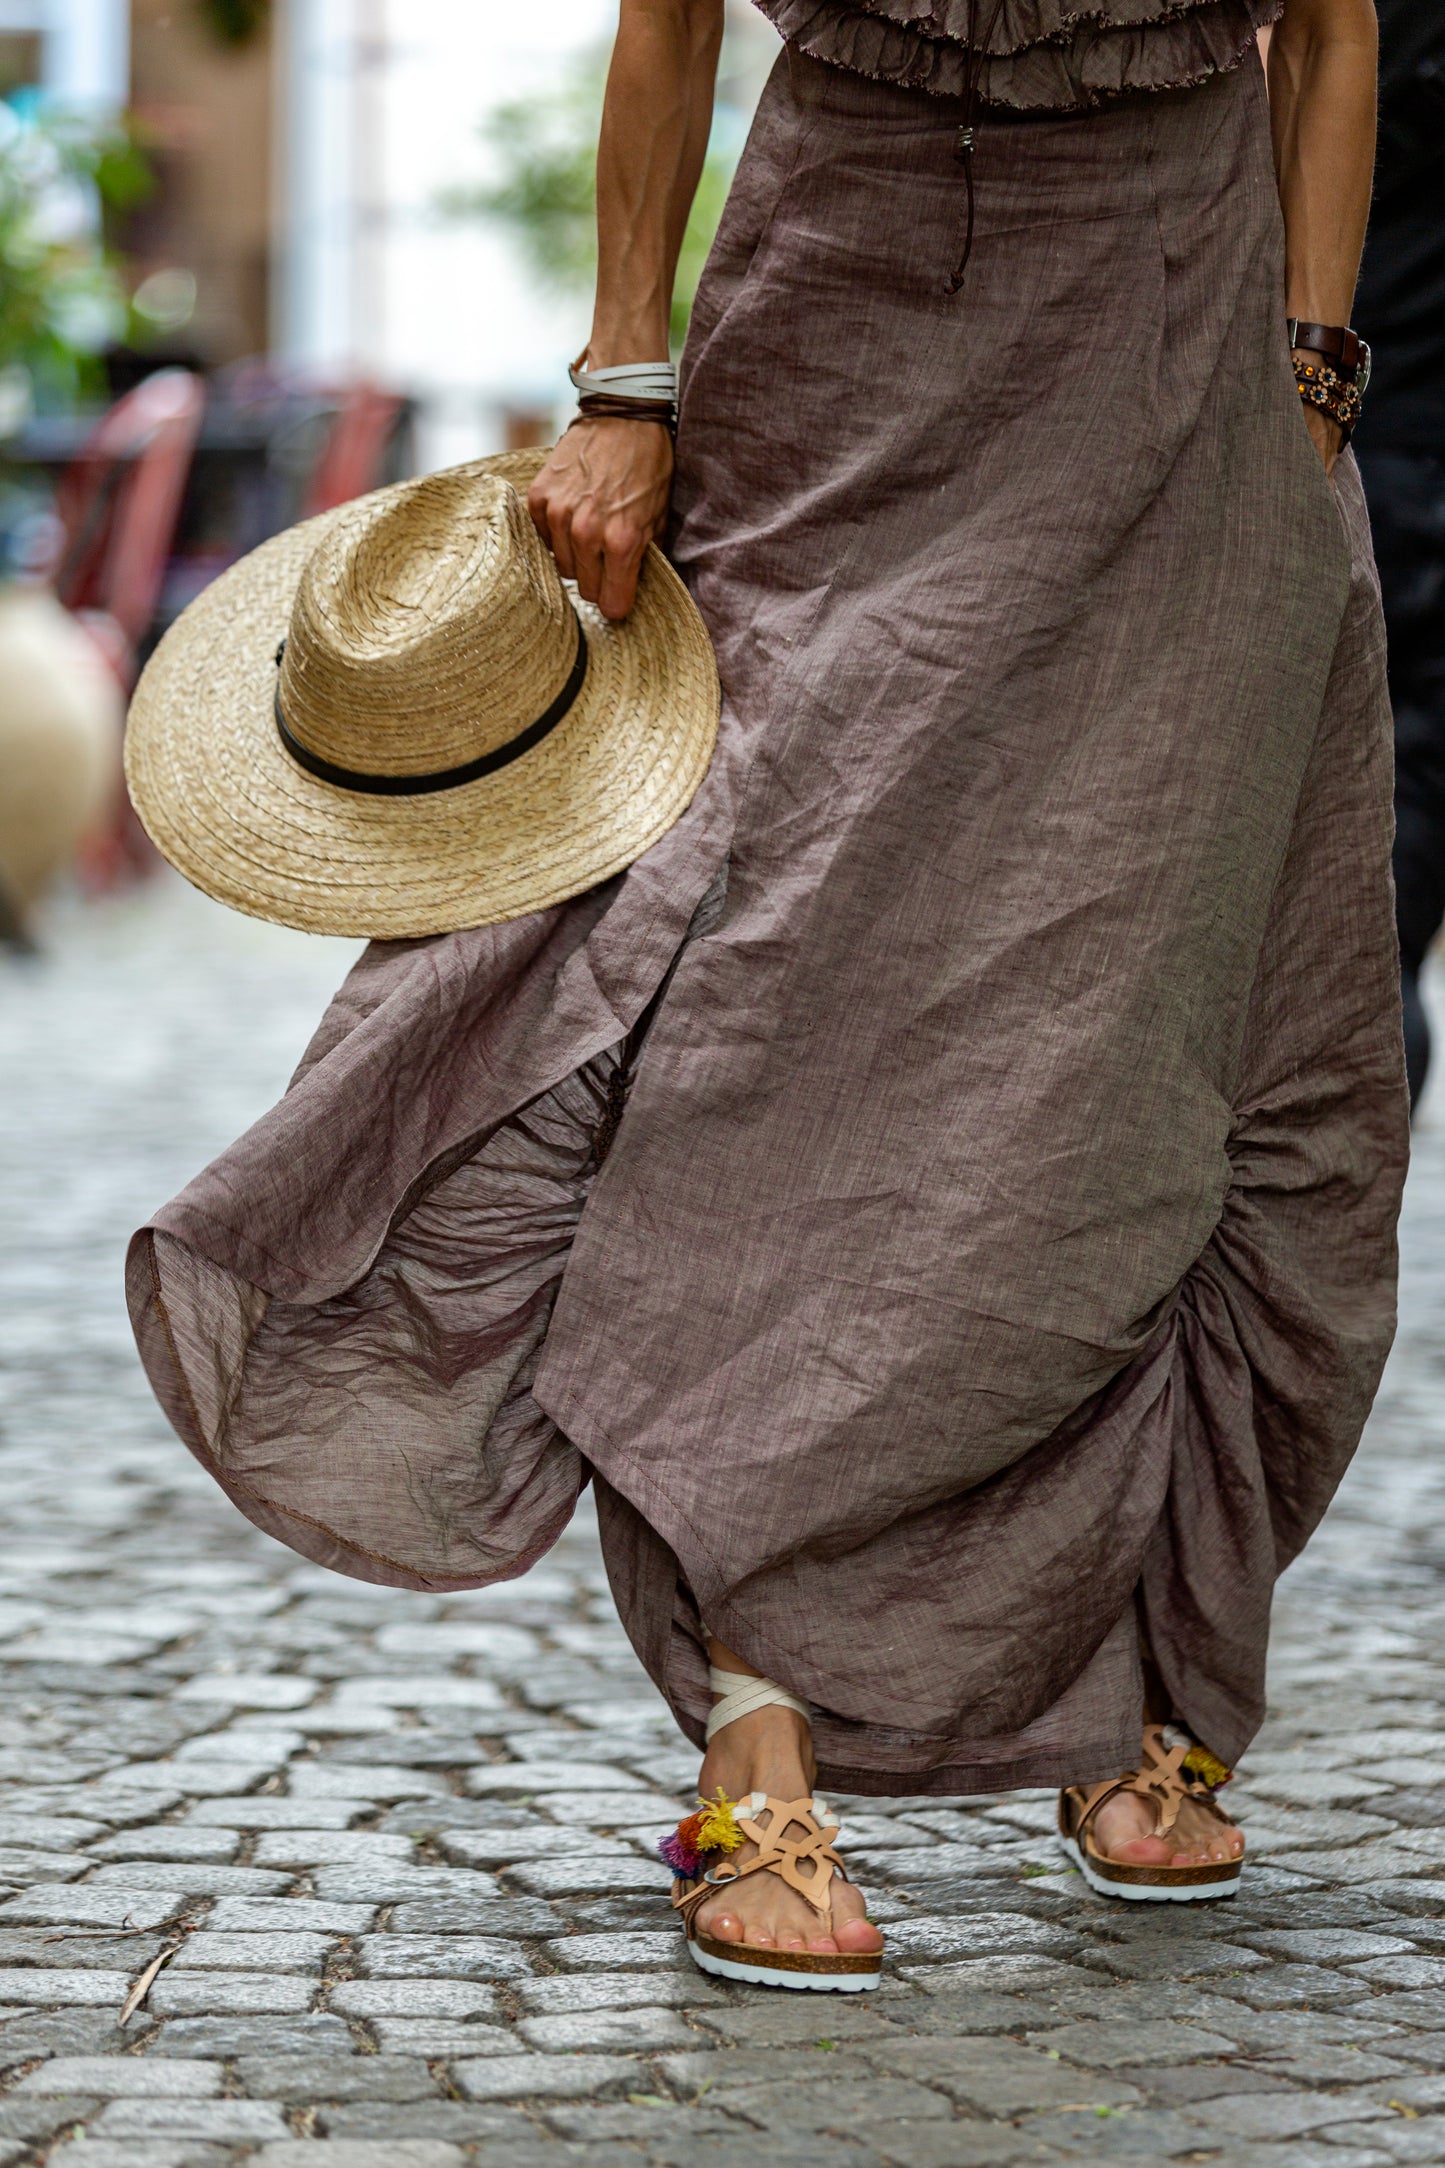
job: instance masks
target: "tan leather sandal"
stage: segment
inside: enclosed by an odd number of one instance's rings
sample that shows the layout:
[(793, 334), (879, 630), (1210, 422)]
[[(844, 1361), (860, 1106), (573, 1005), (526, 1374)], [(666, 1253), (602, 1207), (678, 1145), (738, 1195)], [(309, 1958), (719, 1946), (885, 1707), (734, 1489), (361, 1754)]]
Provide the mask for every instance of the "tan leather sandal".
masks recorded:
[(1106, 1801), (1126, 1791), (1149, 1801), (1156, 1809), (1155, 1835), (1168, 1835), (1186, 1798), (1195, 1800), (1223, 1825), (1229, 1821), (1214, 1799), (1214, 1784), (1227, 1780), (1229, 1773), (1177, 1726), (1147, 1725), (1144, 1729), (1140, 1769), (1114, 1780), (1064, 1789), (1059, 1798), (1059, 1836), (1062, 1849), (1094, 1891), (1128, 1900), (1194, 1902), (1235, 1895), (1240, 1886), (1243, 1858), (1201, 1864), (1152, 1866), (1115, 1860), (1100, 1851), (1093, 1836), (1093, 1822)]
[(760, 1871), (777, 1875), (818, 1913), (824, 1932), (832, 1932), (831, 1884), (848, 1879), (830, 1840), (838, 1834), (838, 1818), (820, 1801), (810, 1796), (786, 1802), (755, 1791), (730, 1808), (740, 1834), (758, 1847), (756, 1854), (737, 1867), (725, 1858), (694, 1877), (677, 1877), (671, 1901), (682, 1916), (692, 1957), (701, 1970), (727, 1979), (797, 1990), (856, 1992), (877, 1988), (881, 1979), (882, 1952), (853, 1953), (765, 1948), (714, 1939), (697, 1925), (696, 1912), (720, 1888)]

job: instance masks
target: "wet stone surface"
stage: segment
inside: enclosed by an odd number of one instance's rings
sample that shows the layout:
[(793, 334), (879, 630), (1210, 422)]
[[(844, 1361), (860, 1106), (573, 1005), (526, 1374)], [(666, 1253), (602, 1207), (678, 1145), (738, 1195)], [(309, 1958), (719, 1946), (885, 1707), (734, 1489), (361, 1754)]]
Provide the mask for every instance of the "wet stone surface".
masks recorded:
[[(588, 1512), (525, 1579), (464, 1597), (428, 1597), (353, 1583), (309, 1566), (248, 1527), (169, 1434), (138, 1372), (120, 1297), (121, 1249), (130, 1229), (274, 1098), (351, 951), (229, 918), (167, 882), (112, 906), (57, 915), (47, 956), (0, 967), (6, 1045), (0, 1176), (0, 2168), (229, 2168), (244, 2160), (285, 2168), (637, 2167), (980, 2168), (1030, 2162), (1219, 2162), (1230, 2168), (1367, 2168), (1445, 2160), (1445, 1128), (1422, 1124), (1406, 1223), (1402, 1336), (1362, 1453), (1319, 1537), (1279, 1593), (1269, 1721), (1233, 1792), (1252, 1842), (1240, 1898), (1187, 1911), (1096, 1900), (1054, 1854), (1049, 1799), (841, 1801), (862, 1878), (896, 1951), (883, 1991), (870, 1998), (788, 1996), (706, 1980), (687, 1963), (650, 1845), (687, 1797), (688, 1755), (615, 1622)], [(163, 1966), (124, 2026), (120, 2010), (158, 1956)]]

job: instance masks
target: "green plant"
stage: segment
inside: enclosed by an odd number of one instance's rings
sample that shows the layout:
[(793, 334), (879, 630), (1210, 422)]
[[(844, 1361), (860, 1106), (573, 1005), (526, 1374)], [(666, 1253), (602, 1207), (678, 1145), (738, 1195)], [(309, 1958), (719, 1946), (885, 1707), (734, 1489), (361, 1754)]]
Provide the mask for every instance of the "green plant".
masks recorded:
[[(558, 290), (581, 293), (590, 287), (595, 265), (595, 160), (606, 64), (593, 54), (577, 62), (551, 95), (508, 102), (488, 117), (480, 131), (498, 177), (482, 186), (447, 193), (442, 206), (453, 217), (484, 217), (510, 229), (534, 273)], [(682, 244), (671, 314), (673, 349), (681, 347), (696, 289), (727, 195), (735, 161), (710, 145)]]
[(127, 329), (128, 303), (115, 261), (104, 241), (104, 218), (141, 200), (151, 185), (150, 167), (127, 131), (81, 116), (18, 105), (0, 104), (0, 366), (12, 411), (31, 402), (59, 405), (97, 387), (101, 349)]

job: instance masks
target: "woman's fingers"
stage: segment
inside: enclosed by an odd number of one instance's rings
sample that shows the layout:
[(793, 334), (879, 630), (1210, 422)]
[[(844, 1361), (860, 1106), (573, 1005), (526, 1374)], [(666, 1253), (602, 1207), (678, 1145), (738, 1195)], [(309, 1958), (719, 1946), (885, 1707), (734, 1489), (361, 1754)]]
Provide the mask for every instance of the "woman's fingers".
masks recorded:
[(576, 581), (580, 595), (615, 620), (626, 616), (632, 607), (645, 548), (665, 521), (672, 471), (672, 448), (666, 430), (655, 424), (605, 421), (575, 426), (565, 434), (532, 484), (528, 500), (533, 521), (553, 552), (562, 576)]

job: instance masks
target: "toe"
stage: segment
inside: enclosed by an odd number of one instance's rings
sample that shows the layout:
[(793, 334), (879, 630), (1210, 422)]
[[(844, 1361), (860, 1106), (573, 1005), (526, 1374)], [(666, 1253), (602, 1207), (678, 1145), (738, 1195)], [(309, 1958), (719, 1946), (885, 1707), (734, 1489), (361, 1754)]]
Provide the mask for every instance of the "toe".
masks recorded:
[(842, 1923), (835, 1931), (834, 1939), (840, 1952), (853, 1954), (878, 1952), (884, 1947), (884, 1939), (879, 1930), (866, 1920), (858, 1919)]
[(838, 1954), (839, 1944), (832, 1936), (823, 1934), (810, 1937), (807, 1946), (808, 1952), (823, 1954)]
[(744, 1938), (742, 1921), (737, 1916), (728, 1912), (723, 1912), (714, 1919), (703, 1923), (703, 1931), (716, 1940), (733, 1943), (741, 1942)]
[(1162, 1866), (1181, 1862), (1183, 1857), (1164, 1839), (1158, 1836), (1145, 1836), (1122, 1842), (1108, 1855), (1123, 1863), (1153, 1866)]

